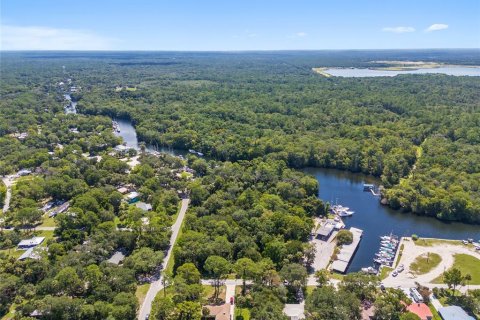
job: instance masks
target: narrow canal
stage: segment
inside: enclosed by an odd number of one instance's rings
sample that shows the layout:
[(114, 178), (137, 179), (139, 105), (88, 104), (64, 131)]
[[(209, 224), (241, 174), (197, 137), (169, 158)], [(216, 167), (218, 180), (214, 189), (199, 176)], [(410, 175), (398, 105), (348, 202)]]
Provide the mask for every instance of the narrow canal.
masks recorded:
[(317, 178), (320, 187), (319, 196), (322, 200), (343, 205), (348, 207), (356, 213), (351, 217), (343, 218), (347, 228), (356, 227), (364, 230), (363, 236), (358, 249), (347, 272), (359, 271), (363, 267), (373, 265), (373, 258), (379, 247), (380, 236), (392, 233), (401, 236), (410, 236), (415, 233), (421, 237), (429, 237), (451, 239), (462, 239), (473, 238), (477, 240), (480, 238), (480, 226), (457, 223), (447, 223), (430, 217), (420, 216), (409, 213), (403, 213), (381, 205), (378, 197), (373, 196), (371, 192), (363, 192), (363, 183), (372, 183), (378, 185), (380, 181), (370, 176), (332, 169), (308, 168), (303, 171)]

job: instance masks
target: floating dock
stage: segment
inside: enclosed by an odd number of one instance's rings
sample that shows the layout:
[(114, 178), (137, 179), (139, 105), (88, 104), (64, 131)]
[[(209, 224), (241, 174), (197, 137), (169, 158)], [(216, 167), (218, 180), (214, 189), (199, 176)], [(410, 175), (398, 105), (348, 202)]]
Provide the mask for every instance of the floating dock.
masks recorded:
[(363, 232), (363, 230), (356, 228), (352, 227), (349, 229), (353, 235), (353, 240), (351, 244), (347, 245), (343, 245), (338, 255), (336, 260), (332, 264), (331, 269), (336, 272), (345, 273), (357, 249), (361, 239)]

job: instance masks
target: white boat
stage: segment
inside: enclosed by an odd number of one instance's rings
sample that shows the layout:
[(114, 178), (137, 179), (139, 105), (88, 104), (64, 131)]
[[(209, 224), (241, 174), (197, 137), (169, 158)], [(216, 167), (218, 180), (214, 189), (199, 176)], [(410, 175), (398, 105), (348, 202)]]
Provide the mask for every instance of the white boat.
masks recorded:
[(338, 215), (338, 216), (342, 217), (346, 217), (354, 215), (353, 214), (353, 212), (351, 211), (341, 211), (337, 213)]
[(366, 268), (362, 268), (361, 271), (368, 274), (377, 274), (378, 271), (375, 268), (371, 267), (364, 267)]

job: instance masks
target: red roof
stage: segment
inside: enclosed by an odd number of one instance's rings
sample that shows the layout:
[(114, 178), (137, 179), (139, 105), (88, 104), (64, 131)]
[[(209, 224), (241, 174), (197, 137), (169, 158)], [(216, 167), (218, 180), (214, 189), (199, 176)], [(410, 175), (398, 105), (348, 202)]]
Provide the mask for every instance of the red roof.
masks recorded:
[(429, 308), (426, 304), (422, 303), (414, 303), (410, 305), (407, 308), (408, 311), (414, 313), (419, 316), (422, 320), (429, 320), (433, 318), (433, 316)]

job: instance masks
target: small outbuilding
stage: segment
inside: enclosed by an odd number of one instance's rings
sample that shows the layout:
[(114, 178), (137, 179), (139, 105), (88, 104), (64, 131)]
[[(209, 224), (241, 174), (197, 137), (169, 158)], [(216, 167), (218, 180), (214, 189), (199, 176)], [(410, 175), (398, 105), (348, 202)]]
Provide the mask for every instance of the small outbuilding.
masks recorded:
[(283, 310), (284, 314), (288, 316), (290, 320), (300, 320), (305, 319), (305, 307), (304, 303), (299, 303), (301, 304), (285, 304), (285, 306)]
[(140, 202), (136, 202), (135, 205), (138, 208), (144, 211), (151, 211), (152, 209), (152, 205), (144, 202), (138, 201)]
[(113, 264), (118, 265), (125, 259), (125, 255), (120, 251), (116, 251), (107, 261), (108, 263), (112, 263)]

